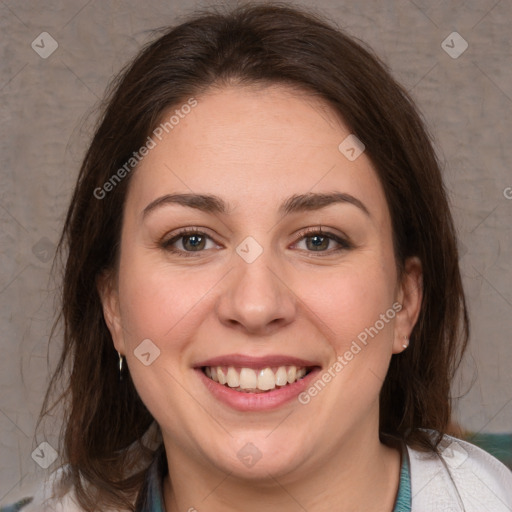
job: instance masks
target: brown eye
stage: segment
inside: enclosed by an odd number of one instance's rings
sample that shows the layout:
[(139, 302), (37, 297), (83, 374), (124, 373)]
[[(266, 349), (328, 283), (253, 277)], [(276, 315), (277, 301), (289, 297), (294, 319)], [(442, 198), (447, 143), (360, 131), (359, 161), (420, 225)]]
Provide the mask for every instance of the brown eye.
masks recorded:
[(300, 237), (295, 244), (298, 248), (311, 252), (330, 254), (349, 249), (353, 247), (349, 241), (333, 233), (317, 229), (301, 231)]
[(185, 250), (196, 251), (204, 249), (206, 242), (206, 237), (196, 234), (192, 235), (182, 236), (182, 245)]
[(182, 256), (192, 256), (194, 252), (199, 254), (209, 249), (218, 247), (210, 236), (201, 231), (193, 229), (184, 229), (173, 236), (169, 239), (161, 241), (160, 246), (167, 251)]
[(325, 236), (313, 235), (314, 236), (305, 237), (306, 241), (306, 245), (308, 249), (315, 251), (321, 251), (327, 249), (329, 246), (329, 244), (332, 239)]

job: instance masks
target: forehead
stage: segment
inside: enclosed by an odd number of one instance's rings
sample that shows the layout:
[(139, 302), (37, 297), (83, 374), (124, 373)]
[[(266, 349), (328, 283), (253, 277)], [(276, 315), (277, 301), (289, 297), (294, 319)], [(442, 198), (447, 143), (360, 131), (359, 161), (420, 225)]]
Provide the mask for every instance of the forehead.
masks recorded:
[[(197, 98), (197, 105), (173, 120), (177, 124), (168, 125), (160, 140), (154, 137), (155, 145), (142, 160), (132, 178), (127, 201), (130, 205), (140, 209), (160, 195), (173, 192), (214, 194), (223, 197), (234, 207), (247, 206), (278, 205), (283, 197), (296, 193), (341, 191), (357, 196), (373, 210), (376, 217), (384, 222), (387, 212), (384, 194), (370, 160), (364, 153), (351, 162), (338, 147), (351, 133), (327, 103), (311, 95), (282, 86), (256, 87), (234, 86), (211, 91)], [(161, 119), (164, 124), (181, 108), (177, 105), (165, 112)]]

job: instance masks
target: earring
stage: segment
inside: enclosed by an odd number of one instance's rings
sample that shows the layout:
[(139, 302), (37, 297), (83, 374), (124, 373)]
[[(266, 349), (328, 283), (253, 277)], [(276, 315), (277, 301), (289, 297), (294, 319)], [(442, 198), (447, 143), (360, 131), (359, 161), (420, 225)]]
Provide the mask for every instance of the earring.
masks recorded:
[(123, 366), (123, 355), (119, 352), (118, 351), (119, 359), (119, 380), (121, 381), (123, 378), (122, 372)]
[(404, 336), (404, 341), (403, 345), (402, 345), (405, 350), (408, 346), (409, 345), (408, 338), (405, 334)]

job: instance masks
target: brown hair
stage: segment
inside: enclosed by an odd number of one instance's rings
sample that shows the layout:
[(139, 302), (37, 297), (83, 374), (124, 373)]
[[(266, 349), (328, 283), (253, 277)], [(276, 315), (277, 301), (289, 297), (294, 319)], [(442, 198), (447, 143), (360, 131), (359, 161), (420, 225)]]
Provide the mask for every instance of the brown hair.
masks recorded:
[[(295, 87), (325, 100), (364, 144), (384, 189), (392, 220), (394, 250), (400, 276), (406, 258), (415, 255), (421, 260), (423, 269), (423, 300), (419, 319), (413, 330), (409, 349), (393, 357), (381, 393), (380, 435), (399, 437), (418, 449), (435, 450), (441, 437), (432, 439), (423, 428), (445, 433), (450, 416), (450, 383), (467, 344), (469, 325), (459, 269), (455, 231), (437, 158), (423, 122), (407, 92), (395, 82), (385, 65), (369, 50), (318, 15), (281, 4), (248, 4), (231, 10), (202, 12), (169, 30), (147, 46), (113, 82), (108, 93), (104, 112), (84, 159), (65, 222), (59, 250), (67, 253), (62, 292), (63, 350), (44, 402), (42, 416), (46, 413), (57, 382), (65, 382), (65, 390), (53, 403), (66, 403), (62, 455), (81, 506), (89, 512), (111, 506), (131, 509), (153, 451), (140, 441), (154, 421), (139, 397), (128, 373), (120, 382), (117, 370), (118, 357), (104, 320), (101, 303), (95, 284), (102, 272), (116, 268), (124, 202), (130, 179), (130, 172), (101, 200), (95, 194), (146, 140), (165, 111), (215, 86), (226, 84), (281, 84)], [(140, 467), (128, 474), (127, 460), (142, 460)]]

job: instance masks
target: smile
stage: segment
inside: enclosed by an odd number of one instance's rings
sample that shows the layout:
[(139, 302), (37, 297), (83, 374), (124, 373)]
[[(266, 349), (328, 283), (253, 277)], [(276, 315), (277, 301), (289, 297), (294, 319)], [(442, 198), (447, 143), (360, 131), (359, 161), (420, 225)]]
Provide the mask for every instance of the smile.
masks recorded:
[(320, 372), (323, 365), (319, 360), (308, 360), (289, 355), (270, 354), (263, 356), (256, 356), (244, 354), (226, 354), (198, 361), (193, 366), (194, 370), (210, 396), (220, 403), (242, 412), (257, 412), (270, 411), (285, 405), (296, 403), (297, 396), (311, 385)]
[(265, 393), (275, 389), (279, 389), (299, 381), (311, 371), (312, 367), (299, 367), (291, 365), (287, 366), (255, 368), (227, 366), (209, 366), (203, 367), (204, 374), (213, 381), (240, 392), (251, 393)]

